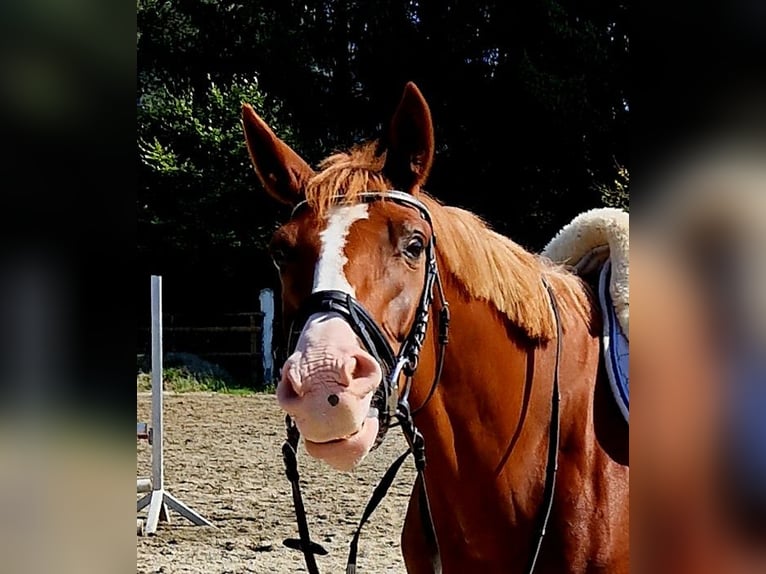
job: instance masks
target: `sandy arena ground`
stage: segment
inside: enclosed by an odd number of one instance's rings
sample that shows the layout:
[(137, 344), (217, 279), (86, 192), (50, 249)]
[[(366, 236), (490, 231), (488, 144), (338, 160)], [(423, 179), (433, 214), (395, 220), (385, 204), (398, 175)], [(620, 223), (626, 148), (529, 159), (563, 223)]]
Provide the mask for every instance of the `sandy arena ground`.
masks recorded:
[[(284, 435), (283, 418), (273, 395), (233, 396), (208, 393), (166, 394), (164, 400), (165, 486), (168, 491), (212, 522), (217, 528), (197, 527), (170, 510), (171, 524), (161, 523), (155, 536), (137, 537), (137, 574), (211, 573), (217, 574), (306, 572), (301, 553), (283, 546), (282, 540), (298, 536), (289, 484), (284, 473), (281, 450)], [(355, 473), (341, 474), (305, 455), (302, 446), (299, 452), (299, 468), (312, 537), (329, 550), (329, 555), (316, 557), (321, 573), (344, 573), (349, 541), (371, 493), (390, 464), (406, 447), (400, 432), (392, 431), (378, 450), (368, 457)], [(363, 530), (359, 550), (358, 569), (361, 574), (405, 574), (399, 543), (404, 516), (415, 474), (413, 464), (408, 459), (386, 497)], [(144, 441), (137, 441), (137, 477), (150, 476), (150, 446)], [(137, 394), (137, 421), (150, 421), (151, 398), (149, 393)], [(145, 517), (145, 509), (137, 517)]]

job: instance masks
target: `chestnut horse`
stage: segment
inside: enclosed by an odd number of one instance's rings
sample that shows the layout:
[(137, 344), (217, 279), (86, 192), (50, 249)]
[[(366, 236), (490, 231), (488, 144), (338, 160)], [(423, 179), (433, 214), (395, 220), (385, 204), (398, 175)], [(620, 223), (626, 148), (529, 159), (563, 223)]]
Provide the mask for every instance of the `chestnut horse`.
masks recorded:
[[(472, 212), (443, 205), (423, 190), (434, 156), (434, 131), (428, 105), (416, 85), (408, 83), (383, 138), (325, 158), (316, 172), (275, 134), (247, 103), (243, 107), (243, 127), (252, 164), (266, 191), (277, 200), (294, 207), (290, 219), (276, 231), (269, 247), (281, 279), (284, 323), (295, 328), (277, 390), (278, 403), (287, 414), (293, 448), (302, 434), (307, 452), (343, 472), (354, 468), (382, 439), (389, 424), (396, 419), (405, 430), (421, 473), (411, 496), (401, 540), (407, 572), (418, 574), (440, 569), (445, 573), (542, 573), (627, 572), (629, 567), (628, 478), (628, 426), (611, 397), (600, 355), (601, 314), (588, 285), (572, 272), (524, 249), (493, 231)], [(299, 517), (303, 549), (309, 563), (313, 558)]]

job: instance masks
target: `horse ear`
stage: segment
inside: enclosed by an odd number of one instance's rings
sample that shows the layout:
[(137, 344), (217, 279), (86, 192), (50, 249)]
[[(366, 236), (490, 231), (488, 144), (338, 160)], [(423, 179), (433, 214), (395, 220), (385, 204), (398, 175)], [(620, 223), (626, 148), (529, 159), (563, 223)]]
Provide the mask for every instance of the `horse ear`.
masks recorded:
[(247, 146), (251, 161), (259, 178), (267, 192), (273, 197), (279, 201), (290, 205), (294, 205), (303, 199), (303, 189), (306, 182), (314, 173), (311, 167), (294, 151), (278, 137), (250, 105), (245, 103), (242, 107), (242, 122)]
[(424, 97), (414, 83), (408, 82), (405, 87), (402, 97), (394, 113), (383, 142), (386, 150), (384, 173), (394, 185), (402, 191), (415, 193), (429, 176), (434, 154), (434, 133), (430, 109)]

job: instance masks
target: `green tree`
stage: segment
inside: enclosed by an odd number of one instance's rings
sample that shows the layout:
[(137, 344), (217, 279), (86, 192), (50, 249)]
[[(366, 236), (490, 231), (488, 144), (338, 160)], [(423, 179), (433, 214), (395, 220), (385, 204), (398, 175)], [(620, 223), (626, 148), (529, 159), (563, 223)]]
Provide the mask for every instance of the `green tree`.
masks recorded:
[[(255, 265), (264, 265), (265, 247), (274, 227), (275, 213), (262, 194), (257, 193), (258, 182), (250, 165), (240, 122), (240, 112), (243, 101), (252, 104), (287, 142), (292, 140), (292, 133), (281, 119), (279, 102), (265, 96), (255, 80), (234, 76), (228, 83), (220, 84), (210, 79), (204, 91), (177, 84), (171, 86), (158, 80), (147, 81), (138, 103), (138, 151), (140, 182), (138, 197), (139, 255), (144, 265), (177, 273), (183, 277), (217, 276), (217, 281), (234, 281), (243, 274), (242, 262), (249, 260)], [(262, 286), (274, 281), (274, 277), (263, 274)]]
[(615, 207), (629, 211), (629, 172), (624, 166), (616, 165), (616, 171), (615, 178), (611, 185), (602, 184), (598, 187), (601, 193), (601, 198), (604, 205), (610, 207)]
[[(600, 205), (627, 204), (627, 191), (619, 199), (602, 191), (614, 187), (615, 164), (627, 166), (629, 99), (627, 75), (629, 6), (625, 2), (584, 3), (567, 0), (508, 2), (497, 0), (346, 0), (187, 0), (137, 0), (140, 105), (162, 98), (146, 128), (139, 126), (141, 172), (145, 182), (139, 204), (144, 261), (162, 254), (166, 263), (193, 265), (204, 255), (209, 270), (224, 265), (237, 287), (250, 270), (267, 233), (282, 214), (259, 191), (240, 140), (237, 96), (226, 102), (230, 90), (243, 88), (243, 78), (259, 78), (250, 87), (265, 98), (258, 108), (311, 164), (335, 150), (379, 134), (406, 81), (415, 80), (430, 102), (437, 130), (437, 157), (428, 188), (443, 200), (475, 210), (499, 230), (531, 248), (539, 248), (577, 213)], [(223, 94), (224, 104), (215, 103), (211, 84)], [(211, 247), (229, 250), (226, 256), (210, 254)], [(162, 128), (164, 114), (176, 123)], [(510, 209), (498, 209), (498, 203), (510, 204)]]

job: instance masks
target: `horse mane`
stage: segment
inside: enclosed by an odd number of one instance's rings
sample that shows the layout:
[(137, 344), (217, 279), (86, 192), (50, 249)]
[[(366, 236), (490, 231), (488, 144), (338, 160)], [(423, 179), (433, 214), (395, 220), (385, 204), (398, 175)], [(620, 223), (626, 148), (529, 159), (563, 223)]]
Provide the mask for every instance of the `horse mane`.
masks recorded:
[[(588, 293), (579, 277), (540, 255), (529, 252), (510, 239), (494, 231), (478, 216), (466, 210), (443, 204), (422, 190), (416, 196), (429, 208), (438, 240), (438, 252), (444, 264), (468, 296), (489, 302), (523, 332), (531, 341), (541, 343), (555, 338), (556, 327), (549, 299), (541, 279), (545, 278), (556, 292), (558, 301), (590, 323), (592, 314)], [(307, 201), (322, 217), (332, 205), (355, 203), (359, 194), (369, 191), (382, 191), (391, 189), (391, 184), (384, 174), (385, 152), (379, 153), (377, 141), (356, 145), (347, 152), (334, 153), (319, 164), (320, 170), (308, 181), (305, 192)]]

